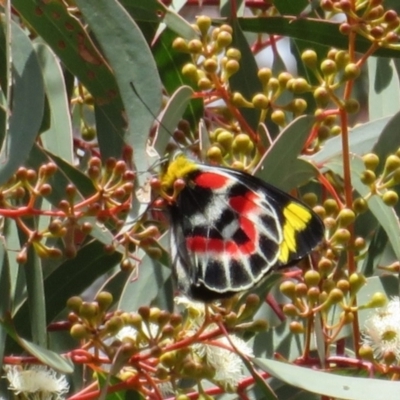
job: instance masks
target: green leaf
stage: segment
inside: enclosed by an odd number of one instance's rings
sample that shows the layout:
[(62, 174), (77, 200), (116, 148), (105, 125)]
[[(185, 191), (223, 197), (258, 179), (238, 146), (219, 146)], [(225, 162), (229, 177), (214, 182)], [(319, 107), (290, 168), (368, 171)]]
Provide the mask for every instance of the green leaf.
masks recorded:
[[(104, 275), (115, 267), (120, 261), (122, 257), (119, 253), (110, 254), (105, 254), (104, 249), (104, 245), (96, 241), (93, 241), (78, 250), (76, 257), (72, 259), (66, 260), (52, 273), (44, 280), (44, 296), (46, 303), (47, 317), (47, 323), (52, 322), (61, 311), (65, 309), (67, 300), (72, 296), (79, 295), (92, 284), (95, 280)], [(20, 333), (23, 334), (27, 328), (26, 323), (28, 312), (27, 304), (25, 302), (15, 316), (15, 325)]]
[[(381, 199), (376, 195), (371, 197), (368, 201), (369, 210), (370, 210), (385, 231), (395, 253), (397, 258), (400, 259), (400, 244), (399, 240), (400, 236), (400, 228), (397, 217), (393, 209), (385, 205)], [(369, 192), (369, 188), (361, 182), (361, 175), (365, 169), (364, 164), (360, 158), (352, 157), (351, 160), (351, 175), (353, 187), (360, 195), (362, 197), (366, 196)], [(341, 160), (336, 160), (325, 164), (325, 167), (331, 170), (343, 178), (343, 166)]]
[(198, 34), (190, 23), (179, 15), (178, 13), (183, 4), (181, 6), (174, 4), (170, 7), (168, 7), (156, 0), (150, 0), (139, 2), (134, 2), (127, 0), (121, 0), (120, 2), (129, 13), (135, 21), (141, 21), (157, 23), (158, 24), (163, 23), (171, 30), (180, 36), (188, 40), (198, 38)]
[(250, 372), (260, 393), (262, 393), (263, 397), (263, 399), (268, 400), (276, 400), (277, 398), (276, 394), (275, 394), (271, 388), (262, 378), (260, 374), (256, 371), (251, 363), (246, 357), (242, 357), (240, 353), (237, 355), (241, 358), (242, 362)]
[(303, 344), (301, 340), (297, 340), (289, 328), (289, 324), (286, 320), (275, 329), (271, 329), (268, 331), (257, 334), (254, 339), (254, 353), (258, 356), (269, 357), (273, 357), (276, 352), (286, 359), (293, 360), (299, 357), (303, 351)]
[(238, 0), (233, 3), (232, 1), (228, 0), (221, 0), (219, 5), (220, 15), (227, 18), (231, 17), (242, 16), (244, 15), (245, 7), (245, 1), (243, 0)]
[[(260, 17), (256, 18), (239, 18), (238, 21), (243, 31), (248, 32), (273, 34), (278, 35), (287, 36), (309, 42), (311, 48), (313, 43), (321, 44), (327, 46), (345, 50), (348, 50), (348, 37), (340, 33), (339, 28), (340, 24), (335, 22), (321, 20), (321, 19), (302, 18), (284, 17)], [(360, 53), (365, 53), (371, 48), (371, 42), (367, 39), (358, 35), (355, 42), (356, 51)], [(380, 48), (373, 55), (378, 56), (400, 58), (400, 51), (386, 48)]]
[[(393, 117), (387, 117), (358, 125), (349, 131), (349, 141), (350, 153), (358, 155), (362, 155), (372, 150), (374, 145), (378, 142), (381, 134), (391, 119)], [(304, 158), (312, 162), (317, 165), (322, 165), (330, 160), (342, 156), (342, 136), (336, 136), (326, 141), (324, 147), (317, 153), (311, 156), (305, 156)], [(386, 145), (392, 146), (389, 141)]]
[[(0, 268), (0, 319), (4, 319), (5, 316), (11, 314), (11, 280), (9, 268), (10, 268), (8, 260), (6, 248), (5, 243), (2, 238), (0, 241), (0, 261), (1, 259)], [(5, 346), (7, 335), (7, 331), (0, 324), (0, 369), (2, 368)]]
[(254, 363), (264, 371), (286, 383), (308, 391), (322, 395), (340, 399), (355, 400), (383, 400), (397, 400), (398, 382), (367, 378), (361, 378), (351, 377), (318, 371), (304, 367), (297, 366), (273, 360), (263, 359), (255, 359)]
[(126, 124), (123, 112), (123, 107), (113, 72), (106, 63), (103, 56), (96, 47), (86, 28), (67, 8), (65, 3), (59, 2), (38, 2), (34, 0), (14, 0), (13, 7), (46, 42), (67, 68), (95, 98), (95, 103), (103, 106), (95, 106), (103, 113), (103, 123), (105, 119), (109, 123), (104, 125), (97, 122), (97, 127), (99, 139), (106, 137), (114, 143), (113, 147), (102, 142), (101, 150), (108, 154), (112, 153), (116, 157), (121, 155)]
[(35, 48), (41, 68), (42, 67), (45, 90), (50, 110), (51, 122), (50, 129), (42, 134), (41, 137), (45, 148), (56, 155), (71, 163), (73, 162), (73, 148), (72, 150), (73, 139), (72, 126), (68, 101), (62, 69), (59, 61), (55, 55), (45, 43), (36, 43)]
[(47, 347), (47, 334), (46, 311), (44, 291), (42, 265), (41, 260), (35, 250), (31, 246), (28, 248), (27, 261), (23, 268), (24, 268), (28, 296), (27, 301), (29, 309), (29, 315), (31, 334), (34, 343), (42, 347)]
[(160, 120), (159, 128), (153, 145), (160, 156), (164, 155), (166, 147), (171, 138), (172, 134), (185, 111), (193, 94), (193, 90), (187, 86), (181, 86), (171, 97), (163, 111), (163, 114)]
[(297, 15), (302, 11), (308, 6), (310, 2), (307, 0), (298, 0), (294, 2), (295, 1), (287, 0), (274, 0), (274, 5), (277, 9), (281, 15)]
[(160, 69), (159, 73), (164, 86), (169, 94), (173, 93), (180, 85), (188, 85), (190, 84), (189, 80), (182, 75), (181, 70), (184, 65), (192, 61), (190, 55), (182, 52), (174, 51), (172, 47), (172, 43), (176, 36), (172, 31), (166, 30), (158, 39), (153, 48), (153, 52), (156, 62)]
[(101, 400), (144, 400), (144, 398), (139, 392), (132, 390), (121, 390), (114, 392), (106, 393), (108, 392), (103, 390), (108, 388), (108, 386), (114, 385), (118, 385), (122, 381), (114, 376), (112, 376), (108, 373), (106, 374), (98, 372), (97, 371), (96, 376), (99, 386), (102, 390), (101, 395), (96, 399)]
[[(387, 275), (385, 276), (376, 276), (367, 278), (367, 284), (361, 288), (357, 295), (357, 304), (360, 305), (367, 304), (371, 300), (371, 296), (375, 293), (379, 292), (384, 293), (387, 297), (389, 299), (394, 296), (399, 296), (399, 282), (397, 277), (393, 275)], [(359, 311), (359, 323), (362, 330), (365, 322), (371, 315), (376, 313), (376, 309), (375, 308), (371, 309), (365, 309)]]
[(29, 353), (34, 356), (40, 361), (44, 364), (49, 366), (58, 371), (65, 374), (72, 373), (74, 368), (73, 363), (68, 359), (54, 352), (41, 347), (22, 338), (18, 338), (17, 343)]
[(283, 190), (289, 190), (309, 179), (317, 173), (312, 165), (304, 161), (297, 158), (303, 148), (304, 144), (310, 133), (314, 121), (313, 117), (302, 117), (295, 120), (284, 129), (276, 139), (271, 147), (267, 152), (261, 164), (263, 166), (257, 171), (256, 176), (275, 186)]
[(398, 112), (400, 105), (400, 87), (398, 74), (394, 67), (393, 61), (389, 59), (370, 57), (368, 60), (368, 73), (370, 90), (368, 92), (369, 97), (368, 101), (369, 113), (369, 119), (374, 120), (381, 117), (390, 116)]
[[(193, 61), (192, 60), (189, 54), (177, 51), (172, 48), (172, 44), (177, 35), (167, 28), (160, 36), (152, 48), (154, 58), (159, 70), (160, 77), (167, 93), (171, 95), (182, 86), (191, 86), (194, 82), (182, 75), (182, 67), (186, 64)], [(199, 120), (203, 115), (203, 101), (200, 99), (192, 99), (185, 113), (183, 114), (185, 119), (189, 120), (192, 126), (195, 126)], [(176, 126), (174, 126), (172, 132), (175, 130)]]
[(380, 159), (380, 162), (377, 168), (376, 173), (378, 174), (383, 171), (386, 158), (400, 147), (400, 133), (399, 129), (400, 119), (400, 112), (398, 112), (394, 115), (393, 115), (384, 127), (382, 131), (379, 136), (379, 138), (371, 150), (373, 153), (377, 154)]
[(38, 134), (41, 125), (44, 109), (44, 90), (42, 74), (34, 49), (31, 42), (22, 29), (15, 22), (11, 22), (11, 47), (13, 67), (13, 80), (14, 78), (11, 112), (9, 120), (9, 128), (2, 146), (0, 154), (0, 185), (4, 184), (11, 176), (26, 160)]
[[(142, 33), (135, 22), (118, 2), (114, 0), (77, 0), (77, 4), (97, 38), (114, 72), (124, 106), (129, 127), (129, 131), (125, 138), (126, 142), (132, 147), (134, 154), (134, 160), (138, 170), (147, 171), (149, 167), (148, 160), (145, 156), (148, 133), (161, 106), (161, 84), (155, 62), (150, 49)], [(139, 182), (144, 182), (147, 178), (145, 174), (138, 176)], [(105, 137), (103, 146), (107, 146), (107, 141)]]
[(62, 373), (68, 374), (73, 372), (74, 367), (71, 361), (60, 355), (54, 352), (41, 347), (18, 336), (18, 335), (11, 323), (8, 319), (4, 319), (0, 321), (2, 326), (13, 339), (26, 351), (30, 354), (35, 357), (44, 364)]
[[(97, 138), (99, 145), (101, 156), (103, 162), (110, 158), (114, 158), (118, 159), (122, 157), (123, 149), (126, 124), (118, 124), (118, 119), (116, 119), (116, 114), (115, 105), (108, 103), (104, 104), (95, 104), (94, 110), (95, 114)], [(122, 113), (121, 109), (118, 113)]]
[[(241, 28), (236, 19), (235, 18), (232, 22), (233, 33), (232, 46), (240, 50), (241, 54), (241, 59), (246, 61), (242, 62), (238, 72), (229, 78), (229, 82), (232, 92), (238, 92), (242, 94), (244, 98), (250, 101), (256, 93), (262, 93), (262, 86), (260, 81), (257, 76), (258, 68), (253, 54), (246, 38)], [(255, 132), (259, 123), (259, 117), (260, 113), (257, 109), (243, 108), (239, 108), (240, 112), (247, 123)]]
[(67, 301), (71, 296), (80, 294), (94, 282), (95, 280), (104, 275), (119, 263), (122, 257), (120, 253), (106, 254), (104, 251), (104, 245), (96, 241), (92, 241), (80, 249), (74, 259), (67, 260), (62, 264), (46, 279), (44, 284), (47, 309), (47, 322), (52, 321), (60, 311), (64, 309)]
[(379, 265), (383, 265), (381, 261), (383, 254), (388, 244), (388, 240), (387, 235), (385, 231), (382, 227), (378, 225), (378, 221), (374, 220), (377, 226), (368, 246), (368, 250), (365, 258), (362, 263), (361, 272), (367, 277), (372, 276)]
[(5, 224), (5, 242), (7, 245), (7, 257), (9, 265), (10, 285), (8, 289), (12, 300), (12, 307), (11, 311), (12, 315), (17, 308), (19, 307), (21, 299), (26, 297), (26, 288), (25, 275), (16, 260), (16, 255), (14, 249), (20, 249), (21, 245), (16, 222), (10, 219), (6, 219)]
[(141, 260), (138, 270), (133, 271), (132, 278), (127, 281), (119, 301), (118, 308), (127, 311), (137, 311), (140, 306), (145, 305), (150, 305), (171, 274), (171, 270), (165, 267), (156, 260), (150, 258), (149, 256), (145, 255)]

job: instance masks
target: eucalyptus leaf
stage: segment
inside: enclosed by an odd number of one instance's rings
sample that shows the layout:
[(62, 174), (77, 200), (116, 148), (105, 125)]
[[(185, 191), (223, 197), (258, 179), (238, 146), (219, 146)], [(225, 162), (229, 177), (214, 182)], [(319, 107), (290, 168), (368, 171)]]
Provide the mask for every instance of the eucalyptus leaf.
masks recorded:
[(41, 68), (43, 72), (44, 85), (48, 104), (50, 109), (51, 121), (50, 129), (42, 134), (41, 137), (44, 143), (44, 147), (51, 152), (69, 163), (73, 163), (73, 137), (72, 126), (66, 88), (60, 63), (56, 56), (46, 44), (42, 43), (36, 43), (35, 48)]
[(392, 115), (398, 111), (400, 106), (400, 84), (398, 74), (394, 67), (393, 62), (389, 59), (371, 57), (368, 59), (369, 79), (369, 83), (370, 89), (368, 93), (369, 97), (368, 106), (369, 104), (369, 116), (371, 120)]
[[(385, 205), (380, 197), (376, 195), (368, 199), (368, 205), (370, 210), (385, 231), (398, 259), (400, 259), (400, 227), (398, 219), (393, 209)], [(351, 170), (352, 182), (355, 189), (363, 198), (365, 196), (370, 192), (367, 186), (361, 182), (361, 176), (365, 168), (364, 164), (360, 158), (352, 157), (351, 160)], [(337, 174), (343, 177), (343, 169), (342, 162), (338, 160), (325, 163), (325, 167), (331, 170)]]
[[(146, 171), (149, 166), (146, 151), (147, 135), (161, 106), (161, 84), (156, 66), (150, 49), (142, 33), (135, 22), (121, 5), (115, 0), (77, 0), (77, 4), (93, 30), (114, 71), (124, 106), (129, 126), (125, 139), (126, 143), (130, 144), (134, 152), (133, 156), (138, 170)], [(104, 136), (104, 145), (101, 141), (99, 146), (109, 146), (107, 138)], [(128, 71), (126, 65), (131, 65)], [(143, 178), (138, 176), (139, 181)]]
[(159, 290), (162, 290), (163, 286), (171, 274), (171, 270), (162, 265), (162, 264), (146, 255), (141, 258), (140, 266), (138, 266), (138, 270), (133, 271), (132, 278), (127, 281), (119, 301), (118, 308), (128, 311), (137, 311), (140, 306), (151, 304), (153, 300), (157, 297)]
[(336, 375), (332, 373), (323, 372), (274, 360), (260, 359), (253, 360), (260, 368), (274, 377), (286, 382), (286, 383), (311, 392), (340, 399), (353, 400), (379, 400), (383, 399), (393, 400), (397, 399), (397, 382), (368, 378), (359, 378), (340, 375)]
[(72, 373), (74, 368), (72, 362), (67, 358), (54, 352), (44, 348), (36, 344), (26, 340), (20, 337), (15, 330), (11, 323), (8, 319), (1, 319), (1, 325), (14, 340), (26, 351), (30, 354), (35, 357), (44, 364), (62, 373)]
[(11, 47), (13, 67), (13, 76), (14, 82), (13, 89), (12, 104), (10, 104), (11, 113), (9, 117), (9, 128), (2, 146), (0, 153), (0, 185), (4, 184), (18, 168), (25, 162), (38, 135), (44, 111), (44, 86), (42, 72), (37, 59), (36, 53), (31, 42), (24, 32), (15, 22), (11, 21), (11, 34), (12, 36)]
[(316, 174), (316, 170), (304, 160), (298, 160), (298, 157), (301, 152), (305, 142), (310, 133), (313, 123), (313, 118), (309, 117), (300, 117), (286, 127), (275, 140), (273, 144), (264, 157), (261, 163), (261, 168), (257, 171), (256, 176), (278, 187), (283, 190), (289, 190), (303, 182)]
[[(286, 36), (308, 42), (311, 48), (313, 44), (329, 46), (339, 49), (348, 50), (348, 40), (347, 36), (341, 34), (339, 28), (340, 24), (335, 22), (321, 19), (305, 18), (294, 18), (291, 16), (281, 16), (254, 18), (246, 17), (237, 19), (241, 29), (246, 32), (263, 33)], [(370, 49), (371, 44), (369, 40), (361, 35), (357, 35), (355, 39), (355, 49), (357, 52), (364, 53)], [(400, 52), (394, 49), (381, 47), (373, 54), (377, 56), (400, 58)]]
[[(4, 239), (1, 239), (0, 242), (0, 318), (4, 319), (6, 315), (11, 314), (11, 279), (9, 270), (10, 266), (8, 260)], [(0, 324), (0, 368), (2, 368), (4, 354), (7, 335), (7, 331)]]
[[(238, 92), (242, 94), (244, 98), (250, 101), (256, 93), (262, 93), (262, 86), (260, 81), (257, 76), (258, 68), (255, 59), (248, 42), (240, 26), (235, 19), (233, 21), (233, 37), (232, 46), (233, 46), (240, 50), (242, 59), (246, 60), (246, 61), (237, 72), (230, 77), (229, 82), (232, 92)], [(251, 108), (240, 108), (240, 111), (246, 123), (254, 130), (255, 132), (259, 123), (259, 111)]]
[(173, 133), (176, 128), (178, 123), (181, 119), (186, 109), (193, 94), (193, 90), (187, 86), (181, 86), (171, 97), (163, 111), (160, 121), (156, 137), (153, 143), (154, 148), (156, 149), (159, 155), (165, 155), (167, 143), (171, 140), (172, 131)]
[[(352, 154), (362, 155), (371, 151), (378, 141), (382, 133), (382, 132), (391, 120), (392, 116), (382, 118), (356, 126), (350, 130), (349, 139), (349, 147)], [(336, 136), (326, 141), (324, 147), (318, 152), (311, 156), (307, 156), (304, 158), (318, 165), (322, 165), (332, 159), (342, 155), (342, 140), (341, 136)]]

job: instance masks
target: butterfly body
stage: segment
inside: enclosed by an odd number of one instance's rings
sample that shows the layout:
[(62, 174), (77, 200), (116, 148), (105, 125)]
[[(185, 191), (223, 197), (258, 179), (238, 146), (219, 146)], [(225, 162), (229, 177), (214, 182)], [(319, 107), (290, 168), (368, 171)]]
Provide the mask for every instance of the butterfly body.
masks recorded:
[(320, 219), (307, 207), (289, 195), (253, 176), (237, 170), (200, 164), (181, 155), (172, 162), (161, 179), (163, 189), (170, 192), (174, 182), (178, 179), (184, 180), (185, 184), (169, 207), (171, 226), (171, 254), (173, 266), (179, 289), (194, 299), (208, 301), (231, 296), (235, 293), (249, 289), (258, 283), (269, 272), (303, 258), (308, 253), (321, 241), (323, 233), (323, 225)]

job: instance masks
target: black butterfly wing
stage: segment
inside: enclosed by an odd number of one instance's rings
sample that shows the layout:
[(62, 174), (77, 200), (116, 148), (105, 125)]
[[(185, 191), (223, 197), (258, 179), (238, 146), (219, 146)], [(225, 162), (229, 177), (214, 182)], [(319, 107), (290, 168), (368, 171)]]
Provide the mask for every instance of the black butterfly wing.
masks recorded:
[(188, 176), (187, 185), (180, 193), (175, 203), (170, 208), (172, 227), (171, 249), (174, 269), (179, 288), (190, 296), (205, 301), (229, 296), (237, 292), (251, 288), (271, 270), (291, 263), (302, 258), (314, 248), (322, 239), (324, 228), (321, 220), (307, 207), (289, 195), (255, 177), (240, 171), (216, 167), (199, 165), (199, 169)]

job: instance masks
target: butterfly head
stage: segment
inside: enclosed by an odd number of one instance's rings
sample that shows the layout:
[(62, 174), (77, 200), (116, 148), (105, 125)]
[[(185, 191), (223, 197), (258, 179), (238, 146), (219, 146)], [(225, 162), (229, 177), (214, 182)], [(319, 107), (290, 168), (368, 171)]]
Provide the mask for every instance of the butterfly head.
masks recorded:
[(161, 174), (160, 179), (162, 192), (170, 196), (174, 193), (177, 182), (181, 181), (185, 181), (186, 177), (192, 172), (196, 171), (199, 168), (197, 163), (189, 159), (182, 153), (179, 153), (174, 156), (172, 160)]

